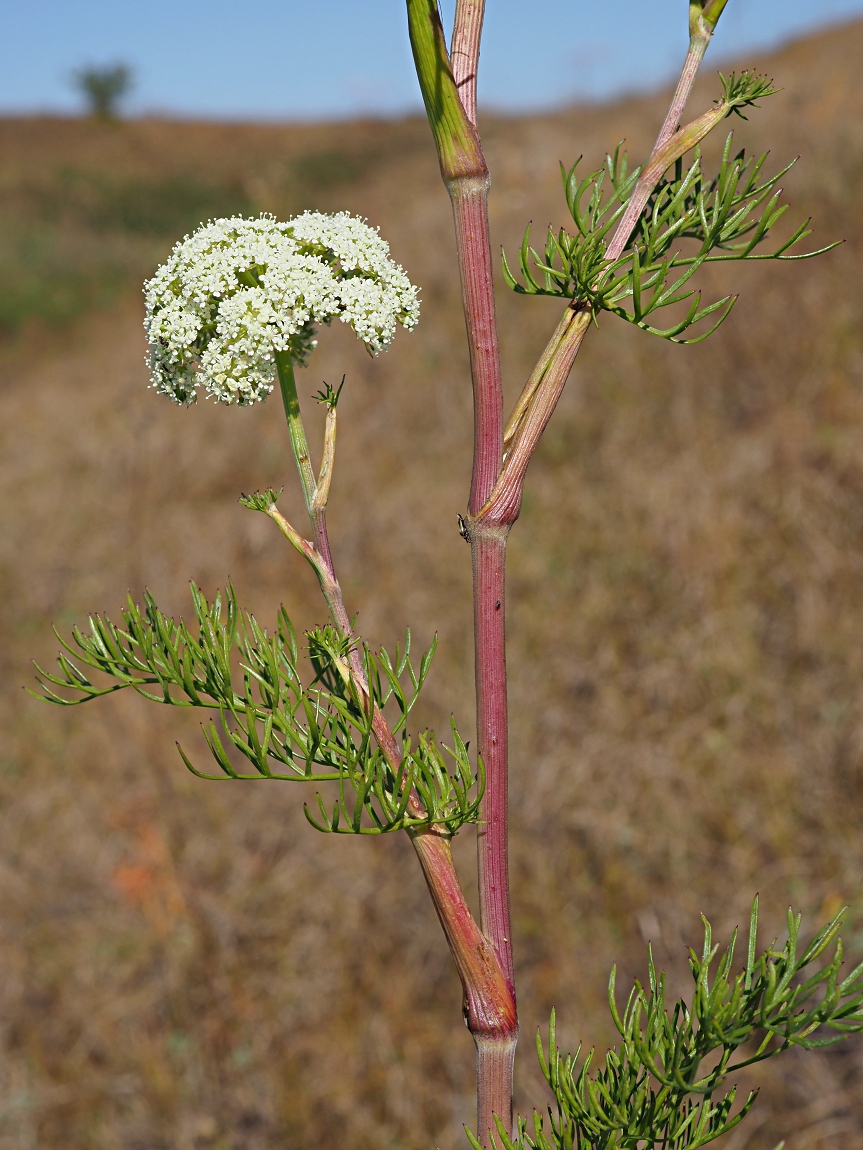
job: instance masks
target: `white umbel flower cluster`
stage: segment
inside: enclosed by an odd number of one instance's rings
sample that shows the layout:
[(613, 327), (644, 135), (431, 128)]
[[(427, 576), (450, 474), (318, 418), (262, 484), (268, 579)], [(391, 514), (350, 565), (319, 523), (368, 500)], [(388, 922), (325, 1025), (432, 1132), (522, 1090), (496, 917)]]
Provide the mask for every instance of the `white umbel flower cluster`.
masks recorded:
[(145, 286), (146, 316), (144, 325), (150, 345), (151, 385), (180, 404), (192, 404), (200, 386), (222, 403), (246, 405), (265, 398), (276, 382), (276, 352), (289, 352), (295, 362), (304, 363), (315, 344), (315, 326), (338, 318), (351, 326), (373, 355), (388, 346), (399, 323), (410, 331), (419, 320), (418, 295), (402, 268), (390, 259), (388, 244), (363, 220), (344, 212), (332, 215), (308, 212), (284, 223), (265, 215), (253, 220), (240, 217), (213, 220), (177, 244), (167, 262)]

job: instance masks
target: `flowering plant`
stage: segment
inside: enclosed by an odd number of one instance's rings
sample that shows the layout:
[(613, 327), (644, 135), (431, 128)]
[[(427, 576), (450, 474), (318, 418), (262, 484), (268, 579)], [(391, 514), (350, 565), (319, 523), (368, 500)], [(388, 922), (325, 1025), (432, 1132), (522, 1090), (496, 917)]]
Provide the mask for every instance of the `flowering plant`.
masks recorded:
[[(216, 220), (182, 241), (145, 289), (153, 387), (184, 405), (202, 388), (222, 404), (247, 405), (264, 399), (279, 383), (312, 538), (285, 519), (273, 489), (242, 497), (243, 505), (269, 517), (314, 569), (332, 621), (306, 633), (307, 665), (286, 611), (269, 632), (237, 604), (232, 586), (210, 603), (193, 585), (194, 623), (169, 619), (149, 594), (141, 608), (131, 598), (119, 624), (97, 614), (65, 644), (57, 672), (43, 675), (49, 699), (67, 704), (126, 688), (162, 703), (205, 708), (213, 716), (205, 737), (219, 776), (329, 785), (305, 811), (311, 824), (325, 833), (378, 834), (402, 830), (410, 836), (463, 985), (464, 1015), (477, 1049), (477, 1126), (473, 1146), (549, 1150), (667, 1147), (695, 1149), (725, 1134), (750, 1112), (754, 1094), (738, 1104), (728, 1075), (789, 1048), (825, 1045), (863, 1028), (863, 966), (841, 977), (840, 915), (801, 947), (799, 918), (789, 914), (787, 942), (757, 950), (758, 903), (753, 904), (745, 962), (734, 972), (736, 934), (721, 955), (706, 921), (703, 950), (691, 953), (693, 1000), (666, 1006), (664, 981), (650, 956), (648, 986), (636, 985), (621, 1013), (610, 980), (609, 1005), (621, 1042), (594, 1071), (589, 1056), (560, 1054), (552, 1025), (539, 1062), (557, 1103), (549, 1118), (512, 1121), (512, 1070), (519, 1030), (507, 859), (507, 706), (504, 620), (506, 541), (520, 510), (527, 469), (591, 325), (607, 313), (674, 343), (707, 339), (728, 314), (735, 296), (704, 304), (693, 277), (709, 262), (807, 258), (817, 252), (791, 253), (809, 231), (805, 224), (765, 252), (763, 246), (782, 215), (776, 176), (763, 176), (766, 157), (747, 159), (728, 136), (717, 174), (704, 175), (700, 144), (721, 123), (773, 94), (771, 83), (749, 71), (722, 79), (722, 94), (706, 112), (683, 123), (692, 84), (726, 0), (694, 0), (689, 6), (690, 44), (668, 113), (649, 157), (633, 169), (619, 148), (598, 171), (581, 178), (576, 165), (563, 169), (564, 196), (575, 230), (550, 230), (541, 252), (524, 236), (516, 275), (504, 261), (505, 282), (520, 294), (553, 296), (565, 302), (558, 324), (505, 422), (487, 209), (489, 175), (477, 125), (475, 93), (484, 0), (459, 0), (448, 45), (435, 0), (407, 0), (408, 25), (421, 90), (454, 216), (474, 397), (474, 471), (460, 530), (472, 548), (478, 744), (473, 756), (454, 722), (446, 745), (431, 732), (409, 730), (410, 716), (427, 679), (435, 647), (415, 661), (409, 645), (373, 651), (356, 632), (334, 568), (326, 517), (335, 452), (339, 389), (323, 387), (326, 425), (320, 468), (314, 472), (293, 368), (308, 362), (318, 328), (339, 317), (375, 355), (389, 344), (399, 323), (409, 330), (418, 322), (417, 293), (375, 230), (349, 215), (310, 212), (281, 224), (270, 216)], [(470, 822), (477, 825), (479, 916), (471, 914), (454, 864), (450, 839)], [(657, 312), (674, 308), (668, 326), (658, 326)]]
[(244, 405), (262, 400), (274, 387), (277, 353), (288, 354), (295, 363), (305, 364), (315, 343), (315, 327), (338, 318), (350, 325), (372, 354), (380, 352), (392, 339), (398, 322), (409, 330), (417, 323), (419, 309), (416, 293), (402, 269), (389, 258), (389, 246), (370, 225), (344, 212), (333, 215), (308, 212), (283, 224), (266, 215), (257, 219), (231, 218), (212, 221), (176, 245), (168, 261), (145, 286), (146, 313), (145, 328), (151, 348), (152, 386), (180, 403), (192, 404), (201, 385), (219, 402)]

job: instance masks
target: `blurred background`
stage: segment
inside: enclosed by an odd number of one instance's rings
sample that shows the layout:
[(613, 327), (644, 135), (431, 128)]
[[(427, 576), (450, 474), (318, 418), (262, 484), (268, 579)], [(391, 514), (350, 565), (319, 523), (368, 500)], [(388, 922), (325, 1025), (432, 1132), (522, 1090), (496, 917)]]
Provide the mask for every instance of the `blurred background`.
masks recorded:
[[(214, 214), (350, 209), (378, 223), (424, 298), (421, 325), (375, 362), (342, 330), (327, 331), (299, 386), (307, 396), (346, 373), (331, 510), (333, 549), (348, 602), (369, 642), (391, 646), (409, 625), (419, 646), (441, 638), (418, 722), (471, 731), (472, 679), (468, 552), (455, 530), (470, 476), (471, 405), (447, 199), (411, 86), (401, 14), (378, 5), (274, 6), (155, 4), (141, 10), (35, 2), (8, 14), (0, 119), (0, 604), (3, 738), (0, 771), (0, 1149), (293, 1150), (340, 1144), (362, 1150), (464, 1145), (461, 1124), (472, 1121), (473, 1047), (460, 1019), (460, 988), (406, 839), (324, 840), (302, 818), (303, 793), (285, 784), (208, 784), (186, 773), (172, 742), (207, 764), (196, 717), (121, 695), (65, 712), (30, 700), (31, 658), (50, 665), (61, 633), (149, 586), (167, 611), (187, 612), (190, 577), (211, 594), (228, 578), (265, 626), (283, 601), (301, 627), (324, 617), (312, 577), (267, 520), (236, 505), (239, 492), (286, 483), (285, 509), (301, 512), (279, 407), (180, 410), (147, 390), (140, 284), (179, 236)], [(740, 304), (709, 344), (678, 349), (606, 318), (590, 336), (529, 475), (524, 511), (512, 535), (509, 616), (513, 753), (512, 871), (523, 1040), (516, 1071), (518, 1107), (546, 1106), (531, 1039), (556, 1004), (564, 1044), (613, 1042), (604, 996), (609, 966), (619, 963), (619, 986), (643, 975), (649, 939), (675, 993), (689, 993), (685, 946), (700, 943), (700, 911), (725, 938), (760, 890), (766, 942), (792, 902), (813, 929), (849, 902), (844, 938), (852, 959), (863, 958), (863, 644), (863, 287), (863, 93), (861, 5), (820, 5), (837, 26), (815, 28), (803, 5), (732, 0), (715, 45), (715, 60), (765, 67), (784, 91), (735, 128), (738, 143), (800, 162), (785, 181), (794, 222), (812, 215), (818, 244), (844, 238), (842, 248), (809, 264), (757, 265), (707, 277), (707, 291), (741, 290)], [(541, 18), (564, 13), (552, 0), (530, 6), (538, 29), (522, 30), (514, 3), (490, 7), (484, 134), (492, 173), (492, 240), (513, 250), (527, 220), (565, 222), (556, 161), (597, 163), (620, 140), (643, 157), (663, 116), (672, 52), (684, 33), (662, 3), (642, 25), (576, 3), (573, 36), (540, 34)], [(863, 1148), (862, 1043), (819, 1054), (787, 1053), (746, 1080), (764, 1087), (754, 1113), (725, 1143), (729, 1150)], [(507, 394), (513, 400), (558, 315), (555, 302), (514, 297), (499, 287)], [(102, 116), (82, 80), (119, 65), (130, 72)], [(473, 838), (466, 830), (455, 848), (472, 899)], [(692, 108), (708, 107), (719, 85), (708, 65)], [(620, 64), (633, 45), (646, 45), (644, 71)], [(338, 27), (348, 48), (321, 44)]]
[[(80, 106), (68, 80), (82, 64), (121, 60), (133, 69), (138, 80), (127, 105), (130, 113), (259, 120), (354, 118), (359, 114), (397, 116), (421, 109), (401, 4), (394, 0), (320, 0), (315, 4), (269, 0), (210, 0), (204, 12), (196, 0), (151, 0), (146, 6), (117, 4), (107, 0), (33, 0), (6, 13), (4, 45), (0, 49), (0, 109), (75, 114)], [(523, 113), (578, 99), (603, 99), (650, 88), (676, 77), (688, 32), (683, 0), (617, 0), (610, 10), (589, 0), (533, 0), (526, 11), (522, 0), (497, 0), (487, 8), (483, 39), (481, 95), (486, 108)], [(792, 38), (863, 14), (863, 0), (732, 0), (723, 15), (711, 49), (714, 60), (729, 60), (746, 51), (772, 49)], [(450, 24), (456, 0), (440, 0), (445, 23)]]

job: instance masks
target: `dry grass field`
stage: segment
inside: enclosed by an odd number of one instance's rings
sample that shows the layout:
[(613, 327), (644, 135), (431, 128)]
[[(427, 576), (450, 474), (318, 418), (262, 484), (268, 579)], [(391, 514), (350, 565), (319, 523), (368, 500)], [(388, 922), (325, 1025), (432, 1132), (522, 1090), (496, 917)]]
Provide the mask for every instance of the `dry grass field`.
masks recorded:
[[(469, 478), (470, 400), (448, 207), (425, 124), (417, 120), (298, 127), (0, 120), (0, 591), (3, 737), (0, 766), (0, 1150), (308, 1150), (312, 1147), (394, 1150), (460, 1146), (472, 1106), (472, 1043), (461, 1023), (458, 983), (406, 839), (322, 839), (302, 818), (302, 791), (285, 784), (208, 784), (186, 773), (172, 742), (207, 762), (195, 716), (120, 695), (73, 710), (51, 709), (25, 695), (31, 657), (50, 664), (61, 630), (150, 586), (165, 609), (187, 611), (189, 578), (211, 593), (230, 576), (243, 603), (267, 624), (283, 600), (301, 626), (324, 618), (312, 577), (266, 519), (237, 506), (239, 492), (286, 482), (285, 506), (300, 511), (283, 418), (275, 401), (248, 411), (175, 407), (146, 389), (140, 282), (181, 234), (214, 213), (350, 208), (378, 224), (423, 294), (421, 325), (375, 362), (340, 330), (327, 331), (300, 386), (307, 395), (346, 372), (330, 529), (346, 598), (369, 642), (392, 644), (410, 625), (419, 644), (441, 636), (421, 719), (444, 729), (452, 710), (469, 733), (472, 690), (468, 551), (455, 530)], [(555, 1003), (566, 1044), (612, 1042), (604, 996), (609, 965), (619, 962), (622, 984), (643, 973), (648, 937), (677, 992), (687, 991), (685, 945), (699, 942), (701, 910), (727, 935), (760, 890), (767, 936), (792, 902), (812, 928), (849, 902), (845, 940), (854, 959), (863, 946), (863, 23), (792, 46), (764, 63), (784, 90), (735, 130), (748, 149), (773, 148), (773, 162), (803, 156), (785, 183), (795, 219), (813, 216), (819, 242), (844, 237), (846, 245), (815, 262), (733, 269), (741, 300), (723, 330), (700, 347), (676, 348), (608, 319), (589, 338), (529, 476), (524, 510), (511, 538), (510, 598), (514, 902), (523, 1041), (517, 1065), (517, 1104), (546, 1106), (531, 1039)], [(495, 239), (513, 249), (527, 220), (564, 222), (557, 161), (597, 160), (624, 136), (634, 156), (644, 155), (663, 113), (661, 96), (528, 118), (486, 120)], [(753, 1117), (726, 1140), (727, 1150), (863, 1150), (863, 1042), (822, 1054), (788, 1053), (752, 1078), (764, 1086)], [(515, 395), (557, 316), (554, 302), (517, 298), (500, 289), (507, 387)], [(709, 67), (694, 102), (706, 107), (719, 85)], [(455, 845), (467, 879), (474, 845), (467, 831)]]

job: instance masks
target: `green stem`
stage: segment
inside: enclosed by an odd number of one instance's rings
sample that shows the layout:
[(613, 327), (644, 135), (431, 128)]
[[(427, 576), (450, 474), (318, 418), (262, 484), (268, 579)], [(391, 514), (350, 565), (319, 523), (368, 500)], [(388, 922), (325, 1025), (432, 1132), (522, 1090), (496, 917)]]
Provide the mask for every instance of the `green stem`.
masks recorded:
[[(313, 530), (316, 549), (324, 563), (331, 579), (335, 582), (335, 575), (326, 526), (326, 492), (319, 485), (313, 471), (307, 439), (300, 411), (292, 358), (288, 352), (276, 352), (276, 361), (282, 395), (290, 436), (293, 453), (301, 481), (306, 507)], [(322, 468), (322, 482), (328, 490), (332, 459), (328, 459), (325, 447), (324, 473)]]
[[(451, 179), (462, 177), (479, 177), (487, 180), (488, 173), (477, 133), (462, 104), (450, 64), (436, 0), (407, 0), (408, 29), (417, 73), (429, 123), (434, 137), (443, 179), (448, 186)], [(475, 51), (478, 58), (482, 13), (481, 9), (472, 14), (471, 52)], [(463, 0), (458, 8), (465, 8)]]
[(289, 352), (275, 352), (275, 358), (290, 436), (292, 449), (302, 485), (305, 502), (309, 516), (314, 525), (314, 501), (317, 485), (311, 462), (309, 449), (300, 411), (292, 358)]

